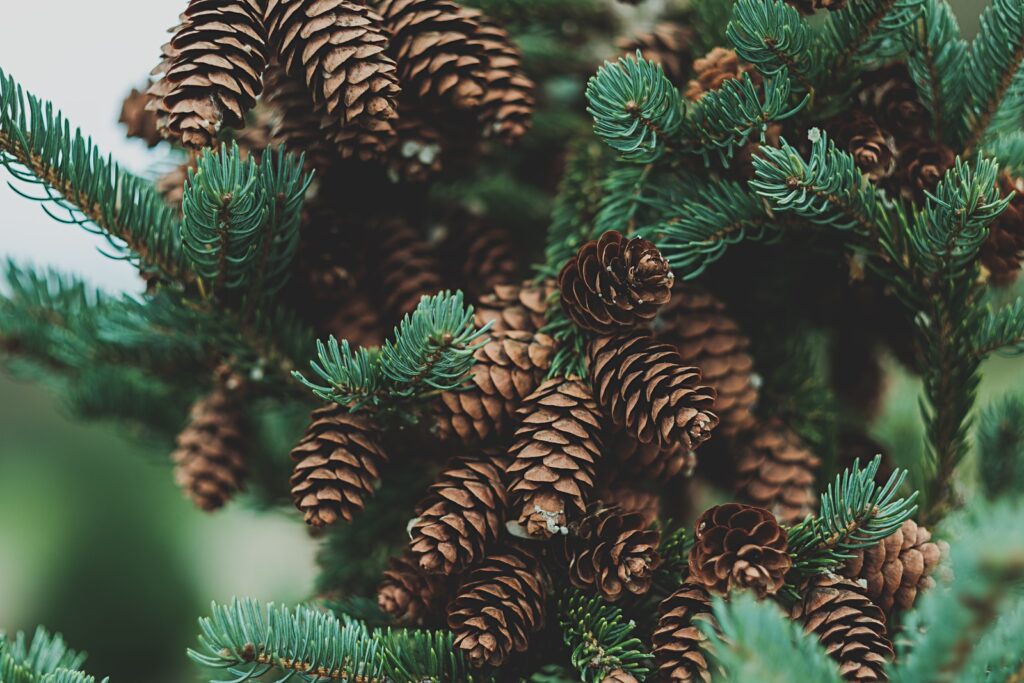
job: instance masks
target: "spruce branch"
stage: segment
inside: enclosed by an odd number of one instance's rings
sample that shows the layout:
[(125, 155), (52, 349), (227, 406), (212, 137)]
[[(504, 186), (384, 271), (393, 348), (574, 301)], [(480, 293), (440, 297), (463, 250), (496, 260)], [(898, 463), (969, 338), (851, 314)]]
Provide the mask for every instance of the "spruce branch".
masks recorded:
[[(18, 632), (13, 639), (9, 639), (0, 631), (0, 680), (4, 683), (97, 683), (97, 679), (79, 670), (86, 658), (85, 654), (70, 649), (59, 634), (51, 634), (42, 627), (38, 627), (30, 639), (22, 632)], [(106, 683), (108, 679), (104, 679), (98, 683)]]
[(570, 652), (570, 659), (584, 683), (602, 683), (612, 671), (620, 670), (632, 675), (638, 680), (644, 680), (650, 670), (651, 655), (647, 652), (642, 642), (634, 635), (635, 625), (625, 619), (621, 609), (605, 602), (598, 596), (589, 596), (576, 589), (568, 589), (560, 601), (560, 621), (564, 641)]
[(586, 346), (590, 334), (571, 321), (565, 313), (559, 301), (554, 301), (549, 306), (547, 312), (547, 321), (541, 332), (550, 336), (557, 342), (557, 349), (546, 378), (567, 377), (574, 378), (585, 377), (587, 373)]
[(727, 40), (727, 27), (732, 13), (735, 0), (692, 0), (689, 5), (693, 14), (693, 24), (695, 31), (695, 37), (703, 52), (707, 52), (715, 47), (725, 45)]
[(909, 51), (906, 64), (921, 101), (931, 115), (931, 125), (934, 138), (952, 144), (956, 144), (961, 125), (959, 118), (967, 92), (966, 72), (967, 44), (961, 37), (957, 20), (949, 4), (943, 0), (925, 0), (922, 13), (919, 19), (908, 26)]
[(992, 401), (981, 414), (978, 425), (977, 444), (980, 481), (986, 494), (991, 497), (1006, 495), (1021, 495), (1024, 491), (1024, 395), (1010, 394), (999, 400)]
[(880, 61), (897, 56), (903, 48), (904, 41), (900, 40), (902, 32), (919, 16), (924, 0), (863, 0), (849, 3), (841, 10), (830, 13), (824, 25), (817, 35), (815, 52), (822, 65), (821, 73), (833, 83), (846, 84), (848, 73), (859, 61), (868, 59)]
[(570, 143), (564, 170), (547, 233), (547, 243), (545, 249), (545, 263), (539, 267), (541, 274), (548, 277), (557, 277), (563, 266), (590, 237), (603, 194), (602, 181), (610, 162), (608, 148), (587, 136)]
[(1024, 298), (1019, 297), (1012, 302), (996, 310), (988, 306), (981, 316), (979, 325), (974, 332), (973, 347), (974, 356), (984, 358), (993, 353), (1008, 356), (1018, 356), (1024, 353)]
[(761, 74), (769, 78), (786, 73), (797, 81), (793, 90), (813, 93), (814, 88), (812, 84), (816, 77), (813, 72), (812, 33), (810, 26), (800, 15), (796, 9), (782, 0), (739, 0), (734, 6), (727, 30), (727, 36), (741, 58), (755, 66)]
[(984, 141), (981, 148), (983, 155), (997, 160), (1001, 170), (1005, 171), (1015, 176), (1024, 175), (1024, 131), (1017, 130), (1007, 132)]
[(981, 15), (979, 32), (972, 42), (967, 55), (966, 73), (971, 75), (967, 80), (969, 92), (963, 114), (964, 137), (962, 146), (969, 154), (980, 143), (1003, 134), (1018, 131), (1024, 111), (1024, 72), (1021, 68), (1024, 57), (1024, 5), (1018, 0), (995, 0)]

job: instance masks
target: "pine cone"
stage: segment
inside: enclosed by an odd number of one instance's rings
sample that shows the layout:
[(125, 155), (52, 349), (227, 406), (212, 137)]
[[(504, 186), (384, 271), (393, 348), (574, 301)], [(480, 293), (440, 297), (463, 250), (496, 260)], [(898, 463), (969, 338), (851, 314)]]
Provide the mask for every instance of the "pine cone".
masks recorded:
[(379, 429), (372, 421), (363, 415), (351, 413), (343, 407), (331, 403), (312, 412), (311, 423), (301, 441), (290, 453), (295, 464), (291, 480), (291, 494), (296, 505), (304, 514), (306, 523), (318, 527), (332, 524), (340, 518), (350, 523), (356, 513), (364, 508), (365, 499), (372, 495), (379, 476), (378, 469), (388, 459), (380, 445)]
[(678, 87), (685, 86), (690, 69), (689, 53), (693, 42), (693, 31), (690, 27), (675, 23), (668, 22), (656, 25), (651, 31), (639, 34), (630, 39), (619, 39), (616, 44), (625, 56), (635, 55), (638, 49), (647, 61), (659, 64), (670, 81)]
[(748, 73), (753, 81), (758, 85), (761, 81), (760, 76), (753, 66), (739, 59), (735, 51), (720, 47), (715, 47), (703, 57), (694, 61), (693, 68), (695, 78), (690, 80), (685, 91), (685, 97), (692, 101), (699, 101), (707, 92), (720, 88), (724, 82), (730, 79), (742, 77), (743, 73)]
[(750, 428), (755, 422), (753, 409), (758, 397), (752, 359), (748, 352), (750, 340), (741, 333), (735, 321), (727, 313), (723, 304), (707, 291), (692, 285), (676, 288), (670, 301), (662, 310), (659, 317), (663, 324), (658, 335), (659, 340), (675, 345), (684, 363), (701, 369), (701, 380), (716, 391), (715, 410), (720, 419), (718, 433), (729, 439), (735, 438), (739, 432)]
[(547, 580), (537, 559), (522, 549), (511, 547), (503, 551), (493, 553), (471, 571), (449, 607), (447, 622), (455, 637), (454, 643), (466, 656), (471, 665), (478, 667), (484, 665), (501, 666), (512, 652), (523, 652), (527, 650), (529, 636), (543, 626)]
[(244, 452), (244, 432), (235, 402), (227, 389), (219, 387), (194, 403), (188, 424), (177, 437), (177, 447), (170, 457), (175, 465), (175, 481), (201, 510), (211, 511), (220, 508), (238, 491), (242, 489), (247, 469)]
[(307, 166), (322, 171), (329, 166), (333, 156), (327, 145), (322, 129), (323, 115), (315, 111), (311, 95), (302, 80), (291, 76), (278, 64), (272, 63), (267, 69), (264, 77), (265, 89), (264, 100), (272, 110), (270, 137), (272, 146), (282, 146), (297, 154), (305, 154)]
[(503, 458), (493, 458), (483, 454), (479, 456), (458, 458), (450, 462), (430, 489), (428, 496), (420, 503), (418, 515), (410, 529), (411, 551), (423, 571), (448, 575), (456, 573), (480, 560), (488, 546), (494, 543), (502, 532), (508, 502), (507, 493), (501, 478), (505, 463)]
[(155, 90), (150, 89), (150, 97), (162, 93), (162, 102), (158, 107), (167, 114), (165, 135), (179, 139), (183, 145), (196, 148), (213, 146), (222, 127), (244, 128), (246, 112), (253, 107), (262, 88), (261, 79), (267, 60), (268, 46), (259, 3), (255, 0), (191, 0), (165, 54), (172, 57), (163, 76), (165, 83)]
[(673, 274), (668, 264), (653, 243), (640, 237), (628, 238), (616, 231), (607, 231), (597, 240), (592, 240), (582, 245), (574, 258), (565, 264), (558, 278), (562, 305), (566, 313), (578, 326), (600, 334), (610, 333), (654, 318), (659, 308), (668, 301), (673, 283)]
[(482, 16), (479, 20), (479, 28), (473, 39), (478, 54), (482, 56), (487, 68), (482, 72), (484, 90), (479, 117), (484, 137), (495, 137), (506, 144), (511, 144), (523, 136), (530, 127), (535, 101), (533, 96), (534, 82), (522, 70), (520, 52), (506, 32)]
[(381, 278), (379, 287), (384, 309), (396, 320), (415, 310), (423, 296), (435, 294), (443, 289), (441, 267), (430, 246), (418, 232), (401, 219), (394, 219), (381, 222), (372, 233), (376, 237), (370, 252)]
[(762, 597), (776, 593), (784, 584), (785, 576), (793, 563), (787, 552), (787, 533), (767, 509), (733, 503), (711, 507), (699, 517), (695, 526), (695, 543), (689, 555), (689, 579), (714, 593), (726, 595), (734, 588), (752, 588)]
[(797, 434), (776, 419), (759, 425), (746, 435), (737, 457), (736, 472), (736, 491), (746, 500), (758, 506), (768, 508), (784, 523), (794, 523), (813, 513), (817, 502), (815, 486), (815, 472), (820, 465), (820, 459), (811, 452)]
[(513, 513), (531, 536), (545, 538), (564, 530), (569, 519), (584, 513), (594, 485), (595, 466), (603, 451), (600, 438), (601, 419), (589, 385), (581, 381), (556, 378), (545, 382), (523, 402), (519, 412), (521, 422), (509, 452), (512, 460), (506, 471), (510, 481), (509, 489)]
[(895, 143), (891, 135), (885, 132), (873, 118), (860, 111), (853, 111), (826, 128), (833, 134), (837, 146), (851, 154), (858, 168), (873, 182), (889, 177), (895, 169)]
[(635, 513), (640, 515), (643, 519), (644, 528), (651, 526), (660, 518), (661, 499), (659, 494), (615, 481), (601, 490), (596, 497), (606, 507), (617, 507), (625, 513)]
[(408, 553), (390, 560), (377, 593), (378, 604), (383, 612), (396, 620), (399, 624), (413, 626), (435, 625), (441, 623), (445, 604), (448, 598), (443, 578), (429, 575), (419, 568), (415, 558)]
[(926, 138), (925, 131), (930, 119), (930, 114), (918, 97), (918, 90), (905, 64), (901, 63), (894, 63), (863, 75), (863, 84), (858, 96), (861, 106), (867, 109), (882, 128), (899, 136), (901, 141)]
[(900, 190), (907, 199), (923, 202), (927, 193), (933, 192), (947, 170), (953, 166), (956, 157), (951, 149), (939, 143), (927, 143), (913, 143), (900, 150)]
[(819, 10), (837, 11), (843, 9), (846, 5), (846, 0), (787, 0), (788, 3), (799, 10), (803, 14), (808, 15), (813, 14)]
[(696, 462), (696, 454), (677, 443), (662, 446), (656, 443), (643, 444), (627, 431), (619, 430), (606, 437), (606, 452), (618, 464), (622, 474), (634, 480), (665, 482), (682, 472), (687, 476), (692, 475)]
[(538, 284), (524, 283), (520, 285), (496, 285), (493, 292), (482, 296), (475, 307), (477, 324), (481, 326), (490, 322), (492, 332), (516, 331), (527, 332), (536, 332), (546, 324), (547, 303), (556, 289), (553, 280), (546, 280)]
[(125, 124), (128, 136), (141, 139), (151, 148), (160, 143), (163, 139), (158, 130), (157, 115), (151, 110), (147, 109), (148, 97), (146, 93), (133, 88), (123, 102), (119, 122)]
[(803, 598), (792, 610), (792, 617), (802, 623), (806, 632), (816, 634), (830, 656), (839, 663), (841, 673), (846, 680), (862, 682), (883, 681), (888, 680), (883, 667), (893, 658), (892, 646), (887, 637), (885, 617), (879, 607), (872, 602), (855, 582), (835, 576), (821, 575), (807, 588)]
[(464, 214), (453, 222), (441, 246), (442, 263), (450, 266), (449, 280), (455, 288), (461, 289), (473, 300), (490, 293), (497, 287), (512, 285), (519, 282), (520, 264), (511, 235), (505, 229), (484, 222)]
[(1007, 286), (1015, 282), (1021, 269), (1021, 261), (1024, 256), (1024, 179), (1005, 175), (1000, 178), (1000, 194), (1006, 196), (1011, 190), (1017, 193), (1000, 216), (991, 224), (988, 236), (980, 249), (980, 260), (989, 274), (989, 279), (992, 284), (999, 286)]
[(365, 4), (348, 0), (281, 0), (268, 6), (267, 17), (268, 32), (287, 73), (305, 83), (316, 112), (323, 115), (326, 128), (334, 138), (342, 157), (354, 156), (362, 160), (369, 160), (383, 153), (396, 137), (392, 120), (397, 118), (398, 77), (395, 63), (387, 53), (389, 43), (381, 16)]
[(637, 679), (631, 674), (621, 669), (615, 669), (610, 672), (602, 679), (601, 683), (639, 683)]
[(564, 549), (570, 582), (580, 590), (595, 591), (608, 601), (615, 602), (628, 592), (634, 595), (643, 595), (650, 589), (654, 572), (661, 562), (657, 551), (661, 535), (659, 531), (648, 527), (645, 517), (638, 513), (629, 513), (617, 508), (607, 508), (593, 505), (575, 529), (565, 538)]
[(589, 345), (590, 373), (598, 402), (616, 425), (623, 427), (642, 443), (665, 447), (676, 444), (692, 451), (709, 438), (719, 419), (710, 411), (715, 399), (714, 390), (699, 384), (701, 377), (699, 369), (684, 365), (678, 353), (671, 346), (656, 343), (647, 332), (633, 331), (613, 336), (598, 338)]
[(664, 600), (659, 607), (659, 620), (652, 639), (654, 657), (660, 679), (677, 683), (690, 683), (698, 681), (710, 683), (711, 675), (710, 665), (706, 655), (706, 637), (697, 625), (699, 621), (714, 622), (710, 604), (710, 594), (701, 586), (694, 583), (684, 583), (680, 588)]
[(458, 438), (467, 441), (490, 441), (507, 434), (511, 428), (516, 411), (523, 402), (541, 383), (550, 365), (554, 352), (554, 340), (547, 335), (511, 332), (492, 332), (489, 340), (473, 354), (477, 362), (473, 366), (470, 388), (464, 390), (442, 393), (437, 423), (439, 435), (444, 439)]
[(913, 606), (918, 593), (933, 586), (935, 582), (931, 576), (949, 547), (944, 541), (932, 542), (930, 531), (911, 520), (906, 520), (900, 529), (874, 546), (855, 551), (855, 557), (847, 561), (840, 573), (849, 578), (866, 582), (864, 593), (888, 615), (896, 611), (907, 611)]

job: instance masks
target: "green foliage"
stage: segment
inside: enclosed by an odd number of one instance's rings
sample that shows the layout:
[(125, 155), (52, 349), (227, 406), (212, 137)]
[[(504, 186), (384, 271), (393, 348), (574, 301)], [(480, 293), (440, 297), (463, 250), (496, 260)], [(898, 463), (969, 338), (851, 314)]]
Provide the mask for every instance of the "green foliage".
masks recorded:
[(967, 91), (966, 74), (967, 44), (960, 36), (960, 30), (951, 7), (943, 0), (925, 0), (921, 17), (908, 27), (910, 45), (906, 64), (917, 89), (920, 100), (931, 115), (931, 126), (935, 138), (954, 145), (961, 125), (960, 118)]
[(977, 434), (980, 478), (983, 487), (988, 496), (996, 496), (1006, 494), (1024, 495), (1024, 396), (1012, 394), (989, 404), (983, 412), (979, 421)]
[[(6, 638), (4, 633), (0, 631), (0, 683), (97, 683), (95, 678), (79, 671), (86, 658), (85, 653), (78, 653), (68, 647), (59, 634), (51, 634), (40, 626), (30, 640), (23, 632), (18, 632), (13, 640)], [(105, 679), (99, 683), (106, 683)]]
[(1019, 297), (1010, 303), (996, 310), (989, 307), (985, 310), (974, 333), (972, 348), (977, 356), (984, 357), (991, 353), (996, 353), (1007, 356), (1018, 356), (1024, 353), (1024, 298)]
[(796, 9), (782, 0), (740, 0), (733, 6), (733, 14), (728, 26), (727, 35), (740, 57), (755, 66), (764, 76), (789, 75), (796, 79), (799, 88), (806, 90), (813, 89), (810, 84), (814, 81), (811, 28)]
[(620, 669), (643, 681), (649, 672), (651, 657), (640, 640), (633, 635), (634, 625), (623, 618), (622, 610), (605, 602), (598, 596), (589, 596), (575, 589), (569, 589), (560, 601), (560, 618), (565, 644), (569, 648), (571, 661), (585, 683), (601, 683), (610, 672)]
[(822, 66), (820, 74), (830, 85), (842, 87), (852, 85), (849, 79), (851, 69), (867, 61), (882, 62), (899, 54), (904, 49), (903, 32), (918, 17), (924, 0), (862, 0), (849, 3), (841, 10), (830, 13), (817, 36), (815, 53)]
[(545, 262), (540, 268), (542, 274), (549, 277), (557, 277), (564, 264), (591, 235), (593, 221), (599, 209), (603, 196), (602, 181), (609, 164), (607, 148), (589, 137), (577, 139), (570, 144), (564, 170), (549, 226), (545, 251)]
[(715, 47), (725, 45), (727, 38), (726, 32), (733, 9), (734, 0), (692, 0), (689, 4), (693, 14), (692, 20), (695, 30), (695, 39), (700, 46), (702, 52), (707, 52)]
[(587, 332), (573, 323), (566, 315), (560, 303), (556, 301), (549, 308), (547, 313), (548, 321), (541, 332), (549, 335), (557, 342), (558, 346), (546, 378), (563, 377), (585, 377), (587, 373), (586, 348), (589, 337)]
[(1024, 58), (1024, 5), (1018, 0), (996, 0), (982, 13), (979, 32), (971, 44), (967, 56), (966, 73), (970, 75), (967, 79), (969, 94), (963, 111), (964, 145), (968, 150), (979, 144), (1007, 133), (1019, 131), (1021, 118), (1024, 114), (1024, 73), (1021, 69), (1021, 63)]
[(1001, 169), (1013, 175), (1018, 176), (1024, 174), (1024, 131), (1008, 131), (983, 142), (982, 149), (983, 154), (997, 160)]

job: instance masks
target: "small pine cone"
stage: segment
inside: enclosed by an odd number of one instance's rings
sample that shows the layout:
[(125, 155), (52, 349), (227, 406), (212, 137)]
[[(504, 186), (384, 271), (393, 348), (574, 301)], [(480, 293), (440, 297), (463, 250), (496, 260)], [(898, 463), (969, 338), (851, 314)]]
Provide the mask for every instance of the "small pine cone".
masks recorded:
[(208, 512), (222, 507), (243, 485), (247, 469), (245, 461), (243, 432), (241, 417), (230, 393), (225, 388), (218, 388), (196, 402), (191, 409), (190, 420), (177, 438), (177, 447), (170, 457), (175, 465), (175, 480), (197, 507)]
[(694, 450), (710, 437), (719, 420), (711, 410), (715, 399), (714, 389), (700, 385), (701, 375), (699, 370), (685, 365), (677, 352), (669, 345), (656, 343), (647, 332), (631, 331), (613, 336), (596, 338), (589, 346), (590, 374), (598, 402), (617, 426), (623, 427), (643, 444), (655, 444), (661, 447), (680, 445), (687, 450)]
[(685, 583), (662, 602), (659, 608), (659, 620), (652, 638), (653, 652), (660, 680), (676, 683), (711, 683), (711, 668), (706, 654), (707, 638), (697, 625), (702, 621), (714, 623), (708, 592), (700, 585), (693, 583)]
[(900, 183), (899, 192), (908, 199), (923, 202), (927, 193), (933, 192), (946, 171), (954, 165), (955, 155), (952, 149), (940, 143), (912, 143), (901, 149), (899, 156), (900, 171), (898, 175)]
[(482, 17), (473, 41), (488, 67), (483, 72), (484, 93), (480, 107), (479, 119), (484, 137), (494, 137), (507, 144), (511, 144), (523, 136), (530, 127), (535, 101), (533, 95), (534, 83), (524, 72), (521, 65), (521, 54), (504, 30)]
[(164, 84), (154, 92), (163, 94), (159, 110), (166, 112), (167, 135), (179, 139), (184, 146), (196, 148), (213, 146), (222, 127), (244, 128), (246, 114), (254, 105), (262, 89), (261, 78), (267, 62), (268, 45), (260, 5), (256, 0), (190, 0), (181, 24), (173, 35), (167, 55), (172, 57), (163, 76)]
[(886, 130), (898, 135), (902, 141), (909, 139), (921, 139), (926, 137), (925, 130), (931, 116), (918, 96), (918, 90), (905, 64), (901, 63), (894, 63), (863, 75), (862, 87), (858, 95), (858, 100), (862, 107), (871, 112), (875, 120)]
[(664, 482), (681, 473), (687, 476), (691, 476), (696, 465), (696, 454), (677, 443), (670, 444), (664, 447), (656, 443), (643, 444), (632, 435), (624, 430), (618, 430), (606, 438), (607, 453), (619, 466), (622, 471), (634, 479)]
[(661, 500), (659, 493), (644, 490), (629, 485), (613, 482), (599, 492), (596, 498), (607, 507), (617, 507), (625, 513), (633, 513), (641, 515), (645, 529), (653, 524), (660, 518)]
[(455, 287), (461, 289), (474, 301), (498, 287), (511, 285), (519, 282), (520, 264), (511, 235), (505, 229), (462, 214), (449, 228), (441, 247), (443, 263), (450, 266), (449, 278)]
[(399, 624), (411, 626), (436, 625), (442, 622), (444, 606), (448, 597), (443, 578), (429, 575), (420, 569), (414, 557), (407, 553), (402, 556), (390, 559), (377, 593), (378, 604), (382, 611), (392, 617)]
[(874, 546), (855, 551), (855, 556), (849, 560), (840, 572), (843, 576), (865, 582), (865, 594), (870, 598), (888, 615), (896, 611), (907, 611), (913, 606), (918, 593), (933, 586), (935, 582), (931, 576), (949, 547), (944, 541), (933, 542), (929, 531), (912, 520), (906, 520), (900, 529)]
[(753, 588), (761, 598), (776, 593), (784, 584), (786, 575), (793, 562), (787, 551), (787, 533), (767, 509), (734, 503), (711, 507), (699, 517), (695, 525), (695, 542), (689, 556), (689, 580), (704, 586), (710, 592), (726, 595), (734, 588)]
[(398, 77), (395, 63), (387, 53), (389, 43), (380, 15), (364, 3), (347, 0), (279, 0), (267, 8), (268, 33), (280, 56), (281, 64), (287, 73), (305, 83), (316, 112), (323, 115), (321, 126), (331, 133), (343, 157), (353, 156), (367, 160), (383, 153), (396, 136), (393, 121), (397, 116)]
[(565, 538), (564, 549), (570, 582), (580, 590), (595, 591), (608, 601), (615, 602), (626, 594), (643, 595), (651, 588), (654, 572), (661, 562), (657, 551), (661, 536), (658, 530), (649, 527), (643, 514), (626, 512), (620, 509), (592, 506), (586, 515)]
[(813, 513), (817, 502), (815, 486), (815, 472), (820, 465), (820, 459), (813, 454), (796, 433), (775, 419), (757, 426), (747, 434), (737, 456), (736, 471), (736, 491), (746, 500), (758, 506), (768, 508), (784, 523), (794, 523)]
[(379, 285), (384, 309), (397, 320), (415, 310), (423, 296), (435, 294), (443, 289), (440, 265), (431, 246), (417, 231), (401, 219), (392, 219), (381, 222), (373, 232), (375, 238), (371, 251), (381, 278)]
[(597, 240), (592, 240), (582, 245), (575, 256), (566, 263), (558, 277), (562, 305), (566, 313), (578, 326), (600, 334), (606, 334), (653, 319), (661, 306), (669, 300), (674, 278), (668, 263), (653, 243), (640, 237), (628, 238), (616, 231), (607, 231)]
[(788, 3), (799, 10), (803, 14), (808, 15), (813, 14), (819, 10), (837, 11), (843, 9), (846, 5), (846, 0), (787, 0)]
[(158, 130), (158, 123), (156, 113), (147, 108), (148, 97), (146, 93), (133, 88), (123, 102), (119, 122), (125, 124), (128, 136), (145, 141), (149, 147), (153, 147), (160, 143), (163, 139)]
[(381, 448), (379, 428), (369, 419), (362, 415), (351, 413), (342, 406), (331, 404), (317, 409), (312, 413), (310, 427), (290, 455), (295, 464), (291, 480), (291, 493), (296, 506), (303, 513), (307, 524), (317, 527), (333, 524), (340, 518), (350, 523), (356, 513), (364, 508), (366, 498), (372, 495), (379, 477), (378, 469), (388, 458)]
[(518, 547), (511, 547), (491, 554), (471, 570), (448, 609), (447, 623), (455, 637), (454, 646), (463, 652), (472, 666), (479, 667), (484, 665), (501, 666), (512, 652), (521, 653), (527, 651), (529, 636), (543, 627), (547, 582), (541, 564), (533, 555)]
[(735, 321), (727, 314), (724, 304), (708, 292), (692, 285), (676, 288), (670, 301), (662, 310), (659, 316), (661, 324), (657, 339), (674, 345), (685, 364), (697, 367), (701, 370), (702, 381), (716, 391), (715, 410), (720, 419), (718, 433), (731, 440), (740, 432), (753, 426), (755, 422), (753, 410), (758, 398), (757, 379), (754, 373), (753, 360), (748, 352), (750, 341), (741, 332)]
[(497, 540), (502, 532), (508, 502), (506, 489), (502, 481), (504, 458), (481, 456), (457, 458), (450, 462), (431, 487), (428, 496), (420, 503), (418, 516), (410, 529), (411, 544), (410, 549), (421, 570), (430, 573), (452, 575), (477, 562), (483, 557), (486, 549)]
[(689, 52), (692, 45), (694, 33), (690, 27), (675, 23), (668, 22), (659, 24), (649, 32), (639, 34), (630, 39), (620, 39), (616, 44), (625, 56), (635, 55), (638, 49), (647, 61), (660, 64), (665, 74), (673, 84), (679, 87), (685, 86), (690, 68)]
[(852, 155), (857, 166), (870, 181), (875, 182), (888, 177), (893, 173), (896, 165), (895, 143), (891, 135), (884, 131), (872, 117), (860, 111), (854, 111), (827, 128), (833, 134), (837, 147), (844, 149)]
[(708, 92), (720, 88), (724, 82), (730, 79), (742, 77), (747, 72), (756, 84), (762, 80), (753, 66), (739, 59), (735, 51), (720, 47), (715, 47), (703, 57), (694, 60), (693, 69), (695, 77), (689, 81), (685, 91), (685, 97), (692, 101), (698, 101)]
[(589, 385), (581, 381), (556, 378), (545, 382), (523, 402), (519, 412), (521, 420), (509, 452), (511, 460), (506, 471), (510, 481), (509, 490), (513, 514), (531, 537), (547, 538), (558, 531), (564, 533), (569, 518), (584, 514), (594, 486), (596, 464), (602, 453), (600, 434), (601, 418)]
[(539, 386), (549, 368), (554, 352), (554, 341), (548, 335), (509, 331), (492, 333), (486, 343), (474, 352), (475, 359), (469, 389), (441, 393), (437, 425), (439, 436), (443, 439), (457, 438), (467, 442), (492, 441), (508, 434), (513, 424), (516, 411), (527, 397)]
[(1000, 194), (1004, 196), (1013, 190), (1017, 193), (1008, 206), (992, 223), (987, 237), (980, 250), (980, 260), (989, 274), (989, 280), (992, 284), (1005, 287), (1015, 282), (1021, 270), (1021, 262), (1024, 257), (1024, 178), (1011, 178), (1005, 175), (1000, 178)]
[(794, 606), (791, 613), (792, 618), (802, 623), (806, 632), (816, 634), (830, 656), (839, 663), (840, 671), (846, 680), (862, 682), (886, 681), (885, 666), (893, 657), (893, 650), (886, 631), (886, 621), (881, 609), (868, 598), (856, 582), (831, 575), (821, 575), (805, 589), (803, 599)]
[(273, 146), (282, 146), (297, 154), (305, 154), (307, 167), (323, 170), (330, 164), (333, 154), (329, 149), (322, 130), (323, 116), (315, 110), (311, 95), (302, 81), (289, 75), (279, 64), (272, 63), (266, 71), (264, 78), (264, 102), (271, 108), (271, 120), (270, 139)]
[(475, 307), (477, 324), (482, 326), (487, 323), (492, 323), (491, 332), (519, 331), (524, 332), (536, 332), (546, 324), (546, 314), (548, 302), (555, 291), (555, 283), (551, 280), (546, 280), (538, 284), (528, 283), (513, 285), (497, 285), (492, 292), (481, 297)]

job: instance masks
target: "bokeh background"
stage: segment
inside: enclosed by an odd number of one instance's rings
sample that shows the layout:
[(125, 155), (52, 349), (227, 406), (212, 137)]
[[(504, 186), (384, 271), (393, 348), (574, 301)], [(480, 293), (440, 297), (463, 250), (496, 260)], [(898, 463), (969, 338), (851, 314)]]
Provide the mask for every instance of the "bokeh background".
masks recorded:
[[(64, 415), (60, 396), (0, 373), (0, 630), (30, 629), (42, 622), (90, 653), (88, 670), (124, 682), (156, 683), (198, 680), (198, 673), (183, 653), (196, 637), (195, 617), (205, 612), (210, 600), (226, 600), (235, 595), (290, 602), (308, 597), (313, 582), (315, 546), (295, 514), (255, 511), (237, 503), (214, 515), (200, 514), (181, 496), (170, 479), (165, 446), (140, 443), (112, 424), (75, 422)], [(0, 1), (0, 66), (39, 96), (53, 101), (103, 149), (136, 173), (152, 173), (168, 163), (163, 150), (147, 150), (142, 143), (127, 140), (116, 121), (123, 96), (134, 85), (141, 85), (186, 0), (48, 0), (44, 2)], [(38, 207), (0, 186), (0, 257), (56, 268), (83, 276), (96, 286), (111, 292), (139, 292), (142, 286), (133, 268), (102, 256), (100, 238), (54, 222)], [(877, 429), (896, 455), (912, 456), (922, 445), (916, 402), (920, 386), (901, 374), (891, 384), (887, 412)], [(1006, 361), (995, 360), (985, 368), (981, 405), (1020, 383), (1021, 375)], [(966, 36), (975, 33), (982, 0), (953, 0)]]

